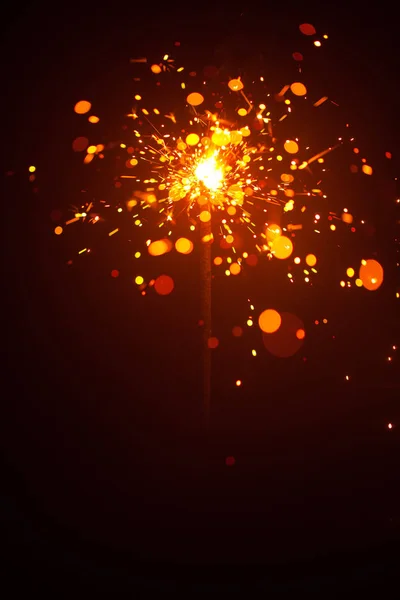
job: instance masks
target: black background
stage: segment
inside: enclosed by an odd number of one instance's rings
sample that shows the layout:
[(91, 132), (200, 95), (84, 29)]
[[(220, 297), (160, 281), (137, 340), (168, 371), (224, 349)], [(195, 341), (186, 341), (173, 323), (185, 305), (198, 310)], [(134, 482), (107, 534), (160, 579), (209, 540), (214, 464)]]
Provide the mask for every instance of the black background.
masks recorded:
[[(400, 522), (398, 485), (399, 447), (398, 428), (388, 431), (387, 422), (399, 423), (399, 376), (395, 366), (384, 362), (391, 344), (399, 342), (399, 319), (396, 311), (395, 178), (398, 171), (397, 78), (399, 62), (394, 16), (382, 6), (376, 14), (363, 8), (304, 10), (265, 4), (260, 8), (173, 6), (160, 9), (118, 5), (106, 11), (97, 5), (51, 7), (30, 4), (9, 10), (4, 20), (2, 42), (4, 184), (4, 380), (2, 432), (4, 467), (2, 501), (3, 569), (15, 587), (31, 582), (37, 589), (81, 585), (86, 590), (182, 589), (207, 591), (219, 583), (222, 591), (257, 588), (279, 590), (387, 583), (394, 571)], [(306, 324), (329, 315), (329, 334), (313, 333), (299, 356), (284, 362), (270, 357), (250, 361), (248, 344), (230, 338), (230, 328), (247, 313), (247, 291), (259, 307), (265, 298), (262, 267), (234, 283), (231, 302), (225, 302), (225, 280), (214, 280), (214, 318), (222, 344), (214, 356), (212, 429), (206, 435), (201, 422), (201, 383), (198, 258), (194, 252), (187, 269), (176, 258), (167, 264), (177, 283), (185, 281), (172, 296), (141, 298), (132, 284), (132, 246), (121, 240), (96, 249), (98, 254), (65, 266), (81, 239), (67, 238), (65, 247), (54, 237), (50, 211), (73, 204), (82, 182), (70, 149), (71, 140), (81, 133), (71, 108), (80, 97), (92, 98), (104, 123), (104, 137), (112, 134), (121, 111), (130, 109), (131, 56), (160, 56), (178, 39), (193, 62), (203, 63), (203, 55), (226, 68), (263, 68), (273, 84), (282, 85), (281, 66), (306, 41), (297, 30), (301, 22), (310, 22), (330, 37), (308, 72), (341, 105), (376, 173), (353, 201), (354, 213), (364, 211), (377, 228), (370, 245), (385, 266), (385, 285), (377, 293), (341, 296), (324, 279), (313, 295), (303, 292), (288, 299), (282, 287), (274, 292), (283, 309), (300, 313)], [(352, 191), (345, 176), (337, 185), (352, 203)], [(27, 165), (37, 165), (38, 176), (34, 186), (28, 182)], [(227, 455), (237, 458), (234, 468), (224, 465)], [(116, 281), (108, 275), (116, 266), (122, 273)], [(353, 375), (350, 384), (342, 382), (347, 371)], [(240, 390), (233, 385), (237, 377), (244, 380)], [(392, 162), (384, 158), (385, 151), (393, 152)]]

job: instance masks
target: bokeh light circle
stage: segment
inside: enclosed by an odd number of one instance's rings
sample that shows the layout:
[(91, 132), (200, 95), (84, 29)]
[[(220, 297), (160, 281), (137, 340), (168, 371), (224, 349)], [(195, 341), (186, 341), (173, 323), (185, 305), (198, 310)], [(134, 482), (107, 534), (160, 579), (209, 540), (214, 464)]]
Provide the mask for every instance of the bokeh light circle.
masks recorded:
[(239, 91), (243, 89), (245, 87), (240, 79), (233, 79), (228, 82), (228, 84), (229, 88), (233, 91)]
[(378, 289), (383, 282), (384, 276), (384, 271), (382, 267), (379, 262), (373, 259), (369, 259), (364, 261), (359, 270), (359, 278), (362, 282), (363, 286), (370, 291), (374, 291)]
[(193, 133), (190, 133), (186, 138), (186, 143), (190, 146), (194, 146), (198, 144), (200, 140), (200, 138), (197, 134)]
[(317, 261), (317, 259), (315, 255), (313, 254), (308, 254), (306, 257), (306, 263), (309, 267), (313, 267), (316, 265)]
[(79, 137), (75, 138), (72, 144), (72, 148), (74, 152), (80, 152), (84, 151), (88, 147), (89, 141), (86, 137), (81, 136)]
[(293, 245), (290, 239), (285, 236), (279, 236), (272, 242), (271, 249), (276, 258), (281, 259), (287, 259), (292, 254), (293, 250)]
[(303, 83), (299, 82), (293, 82), (295, 83), (291, 84), (290, 88), (293, 94), (297, 96), (303, 96), (307, 94), (307, 89), (305, 85)]
[(293, 140), (286, 140), (284, 144), (284, 148), (287, 153), (291, 154), (295, 154), (298, 152), (299, 148), (298, 143)]
[(262, 312), (259, 316), (258, 323), (262, 332), (270, 334), (276, 332), (279, 328), (281, 324), (281, 316), (276, 310), (272, 309), (267, 309)]
[(168, 239), (160, 239), (162, 240), (157, 240), (151, 243), (148, 247), (148, 253), (152, 256), (160, 256), (168, 252), (172, 249), (172, 242)]
[(170, 276), (166, 275), (161, 275), (155, 279), (154, 287), (156, 291), (159, 295), (167, 295), (171, 293), (173, 291), (174, 287), (174, 282), (172, 278)]
[(91, 107), (92, 106), (90, 102), (85, 100), (81, 100), (75, 104), (74, 109), (75, 113), (80, 114), (85, 114), (90, 111)]
[(304, 23), (299, 26), (300, 31), (305, 35), (309, 36), (314, 35), (316, 34), (316, 30), (314, 26), (312, 24), (306, 23)]
[(175, 243), (175, 249), (180, 253), (186, 255), (191, 253), (193, 249), (193, 245), (192, 241), (186, 238), (179, 238)]
[[(304, 343), (305, 333), (304, 323), (296, 316), (290, 313), (283, 312), (280, 314), (281, 320), (281, 324), (278, 330), (272, 334), (266, 333), (262, 334), (264, 346), (274, 356), (281, 358), (287, 358), (292, 356), (298, 352)], [(301, 331), (304, 332), (304, 336), (300, 333)]]
[(192, 106), (198, 106), (204, 102), (204, 98), (201, 94), (197, 92), (192, 92), (194, 93), (190, 93), (187, 97), (187, 102)]

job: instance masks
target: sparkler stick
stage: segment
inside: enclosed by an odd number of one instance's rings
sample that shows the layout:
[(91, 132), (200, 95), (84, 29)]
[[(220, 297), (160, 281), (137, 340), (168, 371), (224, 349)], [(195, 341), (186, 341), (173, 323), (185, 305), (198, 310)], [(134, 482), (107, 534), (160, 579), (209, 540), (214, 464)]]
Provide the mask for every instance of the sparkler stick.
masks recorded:
[(211, 232), (211, 220), (205, 223), (201, 223), (201, 234), (202, 240), (200, 269), (201, 273), (201, 314), (203, 322), (203, 403), (204, 419), (207, 429), (210, 424), (211, 400), (211, 351), (209, 345), (209, 340), (211, 336), (212, 326), (211, 299), (212, 301), (211, 284), (211, 241), (204, 241), (209, 239)]

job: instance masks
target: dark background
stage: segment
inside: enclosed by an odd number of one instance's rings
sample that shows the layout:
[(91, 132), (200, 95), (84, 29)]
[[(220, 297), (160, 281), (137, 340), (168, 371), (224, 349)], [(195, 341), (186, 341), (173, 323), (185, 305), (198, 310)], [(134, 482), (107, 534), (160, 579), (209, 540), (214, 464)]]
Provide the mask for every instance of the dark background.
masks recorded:
[[(2, 434), (4, 473), (2, 480), (2, 568), (15, 587), (28, 583), (38, 589), (80, 584), (86, 590), (166, 589), (191, 591), (220, 583), (222, 591), (253, 588), (281, 590), (387, 584), (394, 572), (399, 536), (399, 376), (396, 361), (389, 366), (385, 359), (392, 344), (400, 344), (396, 286), (396, 177), (398, 172), (397, 77), (399, 62), (394, 16), (380, 4), (380, 11), (281, 9), (275, 4), (256, 8), (174, 6), (157, 9), (118, 6), (106, 12), (99, 6), (46, 7), (37, 3), (10, 10), (3, 21), (2, 45), (4, 184), (4, 380)], [(214, 356), (212, 429), (206, 434), (201, 421), (201, 348), (199, 318), (198, 255), (192, 254), (186, 269), (181, 260), (167, 255), (165, 265), (178, 284), (171, 297), (140, 296), (132, 282), (132, 245), (117, 236), (68, 268), (66, 262), (87, 237), (55, 239), (50, 213), (79, 201), (79, 190), (84, 184), (69, 144), (81, 132), (71, 108), (79, 98), (93, 98), (106, 140), (113, 134), (130, 102), (132, 71), (128, 58), (143, 55), (156, 58), (179, 40), (187, 60), (264, 71), (276, 90), (286, 82), (281, 70), (295, 50), (311, 56), (307, 75), (341, 105), (340, 119), (349, 121), (375, 172), (352, 189), (347, 174), (336, 185), (356, 214), (366, 214), (377, 230), (365, 246), (385, 265), (385, 282), (379, 292), (337, 293), (337, 275), (289, 298), (283, 286), (271, 291), (261, 284), (272, 274), (261, 265), (231, 285), (229, 302), (224, 277), (214, 280), (214, 317), (221, 344)], [(245, 321), (249, 296), (257, 306), (272, 298), (284, 309), (300, 314), (310, 334), (300, 354), (282, 361), (266, 355), (256, 336), (233, 340), (230, 328)], [(330, 37), (318, 55), (298, 29), (301, 22), (310, 22)], [(358, 261), (360, 251), (343, 238), (339, 243)], [(325, 331), (311, 327), (313, 319), (330, 318)], [(37, 165), (35, 185), (28, 181), (27, 166)], [(116, 281), (108, 275), (114, 267), (122, 274)], [(235, 466), (226, 466), (225, 457), (235, 456)], [(251, 359), (250, 348), (257, 347), (259, 358)], [(233, 384), (238, 377), (244, 381), (240, 390)]]

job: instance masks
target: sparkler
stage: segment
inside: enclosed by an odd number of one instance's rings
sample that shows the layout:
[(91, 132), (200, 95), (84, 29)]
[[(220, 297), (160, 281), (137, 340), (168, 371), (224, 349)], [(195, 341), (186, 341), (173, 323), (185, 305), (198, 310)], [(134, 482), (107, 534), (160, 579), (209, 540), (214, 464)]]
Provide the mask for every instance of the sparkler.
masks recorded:
[[(270, 93), (262, 76), (252, 81), (238, 74), (228, 78), (220, 77), (217, 67), (209, 67), (199, 74), (187, 69), (168, 54), (157, 63), (149, 66), (146, 58), (131, 59), (135, 73), (134, 107), (125, 117), (133, 130), (127, 130), (123, 141), (106, 145), (93, 143), (86, 137), (78, 137), (72, 145), (75, 152), (85, 152), (84, 163), (101, 165), (102, 160), (122, 153), (124, 166), (115, 179), (115, 185), (125, 191), (126, 204), (91, 201), (77, 208), (65, 225), (83, 221), (93, 225), (107, 218), (107, 211), (117, 210), (134, 227), (146, 227), (149, 232), (146, 251), (153, 256), (160, 256), (174, 249), (181, 254), (189, 254), (200, 236), (202, 292), (201, 308), (203, 328), (204, 370), (204, 412), (208, 422), (210, 410), (211, 351), (213, 346), (211, 311), (211, 283), (212, 249), (219, 242), (225, 257), (214, 256), (216, 268), (224, 263), (226, 276), (238, 276), (242, 270), (254, 266), (260, 257), (270, 260), (288, 261), (288, 280), (310, 285), (318, 271), (318, 257), (312, 252), (291, 259), (297, 239), (305, 240), (313, 250), (313, 236), (332, 234), (338, 225), (355, 231), (352, 215), (344, 208), (341, 215), (329, 210), (327, 194), (322, 189), (327, 160), (344, 145), (355, 146), (354, 137), (333, 139), (327, 149), (304, 146), (296, 133), (279, 137), (281, 123), (285, 120), (285, 131), (298, 106), (308, 100), (308, 90), (303, 81), (290, 82), (276, 94)], [(267, 349), (279, 356), (288, 356), (300, 349), (305, 337), (304, 326), (300, 320), (268, 308), (260, 312), (258, 321)], [(378, 289), (383, 280), (383, 270), (377, 261), (363, 258), (355, 284), (370, 290)], [(146, 282), (140, 274), (134, 279), (143, 296), (153, 288), (161, 295), (170, 294), (175, 284), (166, 274)], [(149, 78), (156, 80), (158, 92), (142, 98), (141, 84)], [(77, 115), (88, 115), (92, 107), (90, 102), (83, 100), (75, 105)], [(314, 110), (322, 110), (333, 101), (325, 97), (310, 100)], [(355, 169), (364, 175), (372, 175), (372, 169), (361, 156)], [(174, 101), (168, 106), (169, 95), (162, 94), (167, 79), (175, 89)], [(289, 349), (274, 351), (274, 340), (279, 338), (281, 346), (285, 335), (290, 337)], [(351, 287), (355, 270), (349, 266), (346, 279), (339, 283), (343, 287)], [(304, 23), (299, 27), (302, 34), (315, 37), (315, 28)], [(186, 226), (187, 236), (175, 239), (175, 224)], [(90, 113), (88, 120), (91, 126), (102, 120)], [(108, 236), (118, 235), (119, 228), (112, 227)], [(293, 57), (300, 64), (302, 54), (294, 53)], [(314, 40), (314, 47), (321, 47), (321, 40)], [(164, 106), (155, 107), (156, 97)], [(59, 225), (54, 233), (59, 234), (63, 231)], [(253, 324), (252, 316), (248, 321), (249, 326)], [(172, 105), (179, 106), (173, 113)], [(316, 211), (316, 200), (321, 207)]]

